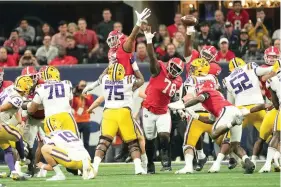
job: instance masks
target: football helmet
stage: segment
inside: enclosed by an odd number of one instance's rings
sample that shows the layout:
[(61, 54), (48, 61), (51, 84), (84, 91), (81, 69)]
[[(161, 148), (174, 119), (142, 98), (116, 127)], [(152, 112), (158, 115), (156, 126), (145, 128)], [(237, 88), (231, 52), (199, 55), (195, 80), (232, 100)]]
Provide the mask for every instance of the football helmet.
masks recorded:
[(55, 81), (60, 81), (60, 73), (58, 69), (56, 67), (52, 66), (48, 66), (43, 72), (42, 76), (43, 80), (48, 81), (48, 80)]
[(181, 74), (184, 70), (184, 62), (179, 58), (172, 58), (168, 61), (167, 70), (170, 76), (173, 76), (171, 77), (175, 78)]
[(229, 61), (229, 71), (231, 72), (236, 68), (241, 67), (247, 64), (245, 62), (243, 59), (236, 57), (232, 59)]
[(113, 63), (115, 64), (111, 64), (108, 69), (108, 72), (107, 72), (109, 76), (109, 79), (113, 81), (118, 81), (122, 80), (125, 76), (125, 69), (123, 65), (119, 63)]
[(216, 57), (218, 52), (216, 48), (213, 46), (209, 46), (205, 45), (207, 46), (203, 46), (200, 52), (200, 58), (204, 58), (205, 59), (209, 62), (213, 61)]
[(208, 61), (204, 58), (198, 58), (194, 60), (191, 63), (191, 65), (190, 70), (192, 75), (197, 76), (205, 76), (209, 73), (210, 69), (210, 65)]
[(273, 46), (272, 46), (268, 48), (264, 51), (264, 56), (265, 64), (270, 65), (270, 66), (274, 65), (275, 61), (279, 59), (280, 55), (280, 52), (278, 48)]
[(120, 40), (119, 40), (123, 35), (120, 31), (114, 30), (110, 32), (106, 41), (110, 49), (111, 48), (115, 48), (120, 44)]
[(40, 77), (38, 73), (37, 75), (37, 71), (35, 67), (33, 66), (28, 66), (23, 69), (22, 70), (21, 75), (23, 75), (30, 76), (31, 78), (34, 82), (35, 84)]
[(199, 93), (204, 92), (202, 91), (216, 90), (216, 88), (214, 82), (210, 80), (207, 80), (202, 83), (200, 84), (199, 82), (196, 86), (196, 92)]
[(31, 89), (33, 88), (34, 84), (32, 79), (28, 76), (20, 76), (18, 77), (17, 77), (14, 83), (14, 89), (20, 92), (23, 92), (25, 96), (29, 94)]
[(4, 80), (4, 70), (1, 66), (0, 69), (0, 83), (1, 85)]

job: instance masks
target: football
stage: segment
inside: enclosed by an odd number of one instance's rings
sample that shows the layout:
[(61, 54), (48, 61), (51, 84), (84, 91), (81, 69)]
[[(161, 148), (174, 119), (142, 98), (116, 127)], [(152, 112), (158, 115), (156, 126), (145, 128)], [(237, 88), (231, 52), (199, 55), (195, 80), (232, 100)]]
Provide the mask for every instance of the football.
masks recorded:
[(194, 16), (190, 15), (185, 15), (187, 16), (184, 16), (181, 18), (182, 22), (185, 26), (195, 26), (198, 22), (198, 21)]

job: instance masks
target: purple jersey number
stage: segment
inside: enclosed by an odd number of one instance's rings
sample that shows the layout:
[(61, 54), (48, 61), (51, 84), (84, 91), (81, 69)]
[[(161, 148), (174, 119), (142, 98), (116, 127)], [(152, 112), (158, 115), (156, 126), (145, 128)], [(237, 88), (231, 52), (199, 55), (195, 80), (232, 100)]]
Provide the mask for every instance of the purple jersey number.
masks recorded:
[(105, 89), (108, 90), (109, 90), (108, 100), (112, 100), (112, 94), (114, 90), (114, 100), (124, 100), (123, 85), (105, 85)]
[(68, 131), (65, 131), (58, 134), (58, 136), (59, 136), (64, 140), (69, 143), (70, 142), (79, 141), (79, 140), (73, 133)]
[(238, 94), (244, 91), (253, 87), (253, 86), (246, 73), (244, 72), (245, 73), (239, 74), (236, 76), (231, 80), (230, 79), (230, 84), (234, 90), (235, 94)]
[(56, 98), (60, 98), (65, 97), (65, 92), (64, 85), (60, 83), (56, 84), (52, 84), (46, 85), (45, 84), (44, 89), (49, 89), (49, 95), (48, 99), (53, 99), (54, 93), (54, 89), (55, 91), (55, 96)]

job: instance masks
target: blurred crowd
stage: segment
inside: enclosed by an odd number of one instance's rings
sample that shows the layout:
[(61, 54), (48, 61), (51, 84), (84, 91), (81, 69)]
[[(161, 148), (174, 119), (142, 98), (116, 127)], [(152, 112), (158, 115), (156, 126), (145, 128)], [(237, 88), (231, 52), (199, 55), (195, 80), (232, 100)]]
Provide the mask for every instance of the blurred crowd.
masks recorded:
[[(113, 21), (110, 9), (103, 9), (103, 19), (94, 30), (87, 28), (87, 20), (80, 18), (75, 22), (60, 21), (58, 25), (58, 32), (56, 33), (51, 25), (45, 23), (38, 29), (29, 24), (27, 19), (22, 19), (18, 28), (13, 29), (10, 34), (9, 38), (0, 37), (0, 66), (5, 67), (38, 65), (68, 65), (98, 63), (108, 63), (107, 53), (109, 49), (106, 43), (107, 36), (111, 30), (118, 30), (122, 32), (122, 23), (117, 21)], [(263, 60), (263, 51), (270, 46), (273, 45), (280, 49), (280, 29), (273, 30), (272, 20), (267, 18), (263, 8), (256, 9), (256, 14), (254, 18), (249, 18), (247, 11), (243, 9), (240, 1), (234, 1), (233, 8), (224, 15), (223, 11), (217, 10), (214, 13), (215, 20), (211, 21), (199, 20), (199, 13), (195, 8), (189, 12), (200, 21), (196, 27), (197, 32), (193, 37), (193, 48), (199, 51), (205, 45), (213, 45), (218, 49), (217, 62), (226, 62), (235, 57), (240, 57), (247, 61), (256, 61)], [(183, 56), (185, 39), (186, 28), (182, 25), (181, 20), (182, 14), (176, 13), (174, 17), (174, 23), (168, 26), (161, 24), (156, 28), (156, 35), (154, 38), (154, 45), (157, 58), (166, 61), (171, 57), (175, 57)], [(147, 27), (148, 23), (144, 22), (136, 39), (135, 51), (132, 58), (139, 63), (148, 63), (149, 59), (146, 50), (146, 43), (144, 33)]]

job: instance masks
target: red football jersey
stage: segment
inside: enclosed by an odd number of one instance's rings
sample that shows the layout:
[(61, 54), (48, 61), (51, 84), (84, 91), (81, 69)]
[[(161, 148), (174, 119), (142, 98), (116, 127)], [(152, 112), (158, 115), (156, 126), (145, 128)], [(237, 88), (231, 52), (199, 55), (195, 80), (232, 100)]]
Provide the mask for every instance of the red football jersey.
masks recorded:
[(131, 62), (132, 53), (125, 52), (123, 48), (123, 44), (124, 44), (126, 40), (123, 40), (120, 45), (119, 45), (117, 49), (110, 49), (108, 53), (108, 58), (110, 63), (114, 63), (117, 62), (123, 65), (125, 69), (125, 75), (133, 75), (134, 73), (134, 69), (133, 71), (132, 64), (134, 62)]
[(230, 21), (233, 25), (235, 30), (241, 30), (244, 26), (247, 22), (248, 24), (249, 19), (249, 15), (247, 11), (245, 10), (241, 10), (240, 14), (238, 15), (232, 10), (230, 10), (227, 15), (227, 20)]
[[(263, 91), (264, 89), (264, 94), (270, 101), (271, 99), (271, 94), (269, 90), (266, 86), (266, 81), (264, 82), (260, 79), (261, 84), (262, 88)], [(270, 67), (268, 65), (264, 64), (262, 65), (260, 66), (262, 67)]]
[(205, 93), (209, 94), (209, 96), (202, 104), (203, 107), (216, 117), (219, 117), (222, 110), (225, 106), (232, 106), (232, 104), (226, 100), (222, 94), (219, 91), (211, 89), (209, 90), (205, 90), (197, 94), (199, 95)]
[(0, 88), (0, 93), (6, 88), (14, 83), (11, 81), (5, 81), (5, 79), (2, 83), (2, 86)]
[(182, 84), (182, 79), (179, 75), (176, 79), (169, 78), (168, 73), (166, 66), (163, 62), (159, 61), (160, 67), (160, 74), (155, 77), (151, 77), (149, 81), (149, 83), (145, 92), (147, 96), (143, 103), (143, 106), (151, 112), (155, 114), (163, 114), (167, 113), (168, 107), (169, 102), (170, 104), (170, 99), (181, 86)]
[[(31, 116), (35, 119), (43, 119), (45, 118), (44, 109), (40, 110), (38, 110), (32, 115)], [(28, 95), (28, 99), (32, 100), (34, 98), (35, 94), (33, 91), (32, 93), (31, 93)], [(44, 84), (44, 81), (41, 79), (40, 79), (37, 81), (37, 85), (42, 84)]]
[(200, 55), (198, 51), (194, 49), (192, 49), (191, 57), (190, 58), (188, 62), (186, 62), (186, 76), (188, 77), (190, 69), (191, 63), (192, 61), (198, 58), (199, 58)]

